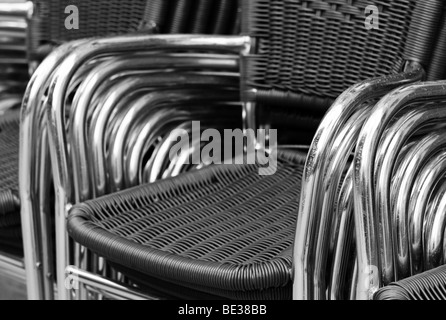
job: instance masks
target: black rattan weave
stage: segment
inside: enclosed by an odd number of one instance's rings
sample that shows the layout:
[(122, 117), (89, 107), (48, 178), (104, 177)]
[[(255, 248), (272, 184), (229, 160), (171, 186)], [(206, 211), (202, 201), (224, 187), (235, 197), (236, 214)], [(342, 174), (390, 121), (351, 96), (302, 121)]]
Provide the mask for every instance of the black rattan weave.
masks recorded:
[(164, 285), (159, 285), (158, 289), (174, 296), (184, 296), (188, 290), (225, 298), (258, 299), (291, 299), (291, 247), (293, 243), (301, 176), (306, 155), (298, 153), (280, 152), (276, 175), (260, 176), (258, 172), (259, 165), (227, 165), (210, 167), (201, 171), (188, 173), (182, 176), (97, 199), (74, 207), (68, 217), (68, 229), (71, 236), (78, 242), (114, 263), (121, 265), (128, 275), (142, 283), (154, 283), (153, 278), (163, 281)]
[[(418, 61), (425, 65), (429, 63), (442, 11), (443, 1), (388, 0), (382, 1), (346, 0), (252, 0), (244, 2), (244, 14), (243, 32), (257, 38), (257, 52), (246, 59), (245, 70), (250, 85), (256, 88), (268, 90), (273, 89), (324, 98), (335, 98), (348, 87), (362, 80), (401, 71), (406, 60)], [(379, 29), (366, 30), (365, 25), (365, 9), (369, 4), (379, 7)]]
[[(98, 37), (115, 34), (124, 34), (141, 30), (148, 29), (152, 32), (163, 33), (197, 33), (210, 34), (215, 32), (221, 34), (230, 34), (234, 32), (234, 25), (237, 19), (238, 11), (238, 0), (219, 0), (205, 1), (209, 5), (204, 5), (203, 1), (177, 0), (97, 0), (93, 1), (77, 0), (36, 0), (36, 10), (32, 29), (33, 37), (43, 42), (58, 42), (74, 40), (81, 38)], [(65, 13), (65, 8), (70, 5), (75, 5), (79, 11), (79, 29), (66, 29), (65, 20), (71, 12)]]
[(18, 195), (18, 159), (19, 137), (19, 112), (15, 111), (5, 115), (0, 118), (0, 213), (0, 251), (22, 256), (21, 226), (20, 209), (20, 201)]
[(389, 285), (389, 286), (383, 288), (376, 293), (374, 299), (377, 300), (446, 300), (446, 266), (443, 266), (412, 277)]
[[(6, 215), (16, 212), (19, 208), (18, 191), (18, 162), (19, 134), (19, 112), (14, 112), (13, 114), (3, 115), (0, 119), (0, 153), (1, 157), (0, 166), (0, 219)], [(2, 225), (2, 221), (0, 221), (0, 226)]]

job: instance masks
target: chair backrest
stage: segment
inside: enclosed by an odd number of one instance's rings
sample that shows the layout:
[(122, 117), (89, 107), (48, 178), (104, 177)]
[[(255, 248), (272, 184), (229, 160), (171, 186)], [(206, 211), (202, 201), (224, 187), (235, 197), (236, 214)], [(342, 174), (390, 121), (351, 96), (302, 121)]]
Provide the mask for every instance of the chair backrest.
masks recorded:
[[(383, 1), (347, 0), (251, 0), (243, 2), (243, 15), (242, 32), (256, 38), (256, 52), (246, 58), (244, 66), (249, 86), (258, 89), (274, 89), (293, 92), (306, 97), (335, 98), (348, 87), (365, 79), (394, 73), (402, 70), (406, 60), (422, 63), (426, 68), (429, 63), (438, 31), (444, 5), (443, 1), (390, 0)], [(377, 29), (366, 27), (366, 25), (376, 27)]]
[[(34, 49), (41, 44), (47, 42), (63, 42), (82, 38), (99, 37), (135, 32), (139, 30), (158, 33), (191, 33), (214, 34), (228, 34), (239, 33), (237, 26), (239, 7), (238, 0), (105, 0), (96, 0), (92, 1), (78, 0), (34, 0), (35, 10), (30, 31)], [(66, 29), (65, 20), (73, 13), (68, 6), (74, 6), (78, 9), (79, 29)]]

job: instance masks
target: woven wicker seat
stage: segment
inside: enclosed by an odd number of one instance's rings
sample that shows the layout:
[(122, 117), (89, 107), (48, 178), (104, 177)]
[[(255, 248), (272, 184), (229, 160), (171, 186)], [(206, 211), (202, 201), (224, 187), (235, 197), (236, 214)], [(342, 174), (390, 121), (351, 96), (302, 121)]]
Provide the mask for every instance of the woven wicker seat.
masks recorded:
[[(166, 284), (157, 286), (170, 295), (183, 297), (196, 291), (226, 298), (249, 298), (282, 299), (291, 298), (291, 247), (294, 235), (299, 184), (305, 158), (303, 153), (280, 152), (277, 173), (270, 176), (259, 176), (258, 165), (213, 166), (199, 172), (189, 173), (174, 179), (163, 181), (134, 190), (130, 190), (84, 203), (73, 208), (68, 221), (69, 232), (75, 240), (128, 270), (127, 274), (144, 283), (153, 283), (147, 276), (164, 280)], [(143, 273), (147, 278), (140, 278)]]
[(19, 132), (19, 113), (13, 112), (4, 116), (0, 120), (0, 154), (1, 154), (0, 169), (0, 251), (9, 251), (9, 248), (12, 247), (21, 251), (22, 245), (20, 237), (20, 203), (18, 197), (18, 154)]
[(377, 300), (446, 300), (446, 266), (444, 266), (412, 277), (392, 284), (379, 290), (375, 295), (374, 299)]

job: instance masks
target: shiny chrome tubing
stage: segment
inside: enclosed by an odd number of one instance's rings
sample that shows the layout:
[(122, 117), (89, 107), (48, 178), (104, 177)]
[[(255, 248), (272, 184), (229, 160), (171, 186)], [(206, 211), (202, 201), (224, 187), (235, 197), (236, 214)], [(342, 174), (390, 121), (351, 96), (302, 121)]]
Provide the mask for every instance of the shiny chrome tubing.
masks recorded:
[(442, 150), (439, 154), (432, 158), (430, 160), (424, 167), (417, 178), (413, 186), (409, 204), (408, 214), (409, 226), (409, 239), (411, 246), (411, 260), (413, 268), (418, 274), (425, 270), (423, 262), (423, 229), (425, 222), (430, 200), (435, 188), (443, 179), (446, 169), (445, 158), (446, 160), (446, 151)]
[(154, 139), (158, 138), (159, 134), (158, 130), (160, 125), (168, 125), (182, 122), (191, 117), (188, 112), (180, 112), (176, 110), (170, 110), (170, 108), (164, 108), (159, 110), (149, 117), (147, 118), (147, 122), (136, 131), (138, 135), (135, 135), (136, 140), (132, 139), (129, 139), (125, 168), (125, 183), (127, 188), (134, 187), (141, 183), (142, 179), (141, 161), (145, 150), (152, 144)]
[[(150, 73), (160, 69), (171, 71), (179, 69), (184, 70), (192, 69), (196, 70), (201, 68), (221, 71), (234, 72), (238, 72), (238, 60), (236, 56), (211, 54), (166, 54), (162, 56), (152, 53), (147, 53), (143, 54), (134, 54), (114, 57), (104, 62), (105, 63), (91, 72), (90, 79), (85, 81), (90, 85), (84, 84), (82, 90), (78, 94), (84, 101), (89, 100), (87, 104), (91, 105), (92, 99), (95, 106), (97, 101), (107, 91), (116, 80), (125, 76)], [(74, 117), (76, 107), (74, 106), (71, 110), (70, 118)], [(89, 106), (89, 110), (88, 114), (94, 113), (97, 108), (92, 108)]]
[(446, 93), (446, 83), (440, 82), (425, 83), (409, 85), (398, 88), (379, 101), (365, 124), (359, 137), (355, 159), (355, 186), (354, 190), (355, 206), (355, 220), (359, 266), (357, 299), (373, 299), (373, 295), (381, 286), (383, 276), (380, 259), (380, 253), (393, 249), (388, 247), (383, 247), (383, 243), (379, 243), (379, 239), (378, 218), (374, 206), (374, 179), (373, 170), (375, 158), (380, 139), (385, 129), (396, 113), (408, 108), (411, 103), (436, 101), (444, 97)]
[(414, 275), (422, 272), (422, 264), (413, 263), (411, 256), (409, 231), (408, 227), (413, 224), (409, 220), (408, 208), (413, 186), (418, 175), (425, 164), (440, 150), (446, 148), (446, 132), (443, 130), (431, 133), (420, 141), (410, 150), (401, 164), (400, 169), (396, 171), (393, 185), (394, 193), (392, 197), (394, 200), (392, 214), (392, 223), (394, 234), (394, 239), (396, 267), (402, 269), (409, 267), (409, 275)]
[(405, 174), (407, 169), (408, 163), (410, 160), (408, 155), (413, 154), (414, 148), (420, 143), (421, 139), (417, 138), (405, 145), (398, 156), (397, 165), (392, 177), (392, 182), (390, 193), (391, 210), (394, 212), (396, 205), (397, 199), (401, 185), (401, 181)]
[[(157, 112), (157, 108), (164, 105), (178, 101), (184, 102), (190, 100), (206, 99), (210, 99), (209, 93), (206, 93), (188, 90), (178, 90), (166, 91), (159, 90), (156, 92), (151, 92), (137, 99), (132, 106), (123, 112), (121, 122), (113, 124), (117, 129), (116, 133), (110, 138), (108, 162), (109, 184), (112, 191), (122, 190), (125, 186), (125, 157), (124, 153), (129, 144), (128, 139), (130, 133), (139, 122), (143, 126)], [(203, 86), (205, 79), (208, 85), (217, 82), (223, 83), (222, 79), (207, 77), (202, 78), (190, 76), (184, 79), (189, 79), (190, 84), (200, 82)], [(104, 151), (106, 147), (102, 144), (98, 146), (98, 150)], [(105, 140), (95, 139), (98, 143)], [(170, 76), (164, 79), (169, 81)], [(101, 135), (106, 131), (102, 130)]]
[(313, 281), (314, 285), (313, 295), (313, 299), (318, 300), (325, 300), (327, 297), (326, 273), (327, 269), (327, 262), (329, 258), (329, 254), (333, 255), (335, 231), (339, 226), (340, 212), (332, 209), (336, 207), (338, 197), (339, 187), (341, 183), (341, 178), (346, 169), (348, 159), (355, 147), (359, 133), (371, 107), (370, 104), (354, 114), (346, 123), (335, 139), (332, 148), (328, 154), (324, 165), (325, 169), (324, 172), (322, 198), (323, 199), (320, 216), (319, 227), (316, 243), (316, 250), (313, 263), (314, 271)]
[[(121, 110), (124, 112), (123, 117), (128, 113), (127, 121), (119, 125), (113, 124), (117, 132), (110, 135), (110, 150), (109, 161), (116, 160), (119, 164), (111, 163), (108, 167), (105, 155), (105, 138), (107, 125), (112, 114), (116, 109), (119, 102), (133, 91), (145, 89), (146, 90), (154, 90), (156, 86), (168, 86), (174, 88), (177, 84), (178, 86), (211, 85), (228, 85), (233, 82), (233, 77), (215, 76), (207, 76), (198, 74), (172, 73), (156, 73), (136, 78), (124, 79), (111, 90), (104, 103), (93, 125), (91, 140), (92, 146), (92, 162), (93, 170), (94, 182), (96, 186), (96, 195), (101, 195), (108, 191), (106, 187), (116, 191), (114, 186), (123, 184), (123, 175), (116, 175), (110, 172), (110, 185), (106, 175), (107, 169), (115, 170), (111, 168), (124, 168), (121, 148), (114, 148), (115, 143), (112, 137), (122, 137), (120, 144), (123, 148), (126, 137), (123, 133), (129, 130), (133, 119), (138, 119), (137, 114), (143, 110), (148, 110), (147, 106), (151, 105), (154, 106), (179, 100), (197, 99), (197, 94), (191, 96), (187, 96), (183, 93), (177, 92), (178, 93), (163, 91), (147, 93), (132, 102), (132, 109), (127, 105), (121, 105), (129, 110)], [(211, 98), (208, 93), (201, 92), (201, 96)], [(114, 157), (115, 150), (118, 154)], [(115, 182), (112, 177), (117, 177)]]
[[(152, 158), (152, 163), (147, 166), (144, 175), (144, 183), (152, 183), (156, 181), (161, 178), (163, 173), (169, 165), (169, 153), (173, 145), (177, 143), (169, 134), (165, 136), (163, 140), (160, 142), (160, 146), (155, 154)], [(192, 123), (189, 121), (177, 126), (176, 130), (185, 131), (189, 133), (189, 136), (192, 131)]]
[(421, 238), (418, 238), (418, 244), (413, 243), (414, 238), (409, 234), (413, 234), (409, 227), (414, 223), (408, 212), (410, 199), (415, 182), (421, 170), (432, 157), (441, 150), (446, 148), (446, 131), (443, 130), (438, 132), (433, 132), (422, 139), (408, 152), (400, 166), (401, 169), (397, 170), (394, 176), (393, 188), (394, 194), (392, 197), (394, 200), (392, 219), (392, 224), (393, 228), (396, 233), (394, 240), (395, 251), (397, 267), (399, 268), (400, 261), (408, 263), (405, 257), (409, 257), (410, 267), (410, 276), (423, 272), (422, 259), (416, 259), (418, 263), (413, 259), (412, 254), (413, 247), (421, 249)]
[[(134, 288), (121, 284), (115, 282), (101, 277), (97, 275), (84, 271), (72, 266), (68, 266), (66, 269), (66, 273), (76, 281), (87, 286), (90, 286), (113, 298), (117, 299), (130, 300), (158, 300), (157, 298), (151, 297), (145, 294), (138, 291)], [(64, 275), (64, 279), (66, 278)]]
[(49, 86), (48, 80), (60, 63), (72, 49), (79, 45), (83, 41), (78, 41), (64, 45), (57, 49), (46, 59), (42, 63), (31, 78), (24, 96), (21, 114), (21, 137), (19, 149), (19, 187), (21, 203), (21, 212), (22, 234), (24, 245), (24, 250), (28, 296), (28, 299), (44, 299), (43, 286), (43, 276), (41, 272), (41, 267), (42, 259), (40, 255), (40, 235), (36, 233), (40, 228), (38, 222), (38, 212), (39, 208), (38, 199), (38, 182), (35, 173), (40, 171), (36, 160), (40, 149), (40, 144), (38, 140), (39, 135), (35, 133), (41, 132), (43, 125), (41, 98)]
[[(100, 85), (105, 81), (112, 76), (122, 76), (131, 71), (140, 73), (144, 70), (148, 71), (157, 69), (180, 68), (208, 68), (220, 70), (225, 69), (232, 70), (236, 70), (237, 66), (236, 59), (223, 58), (218, 55), (184, 55), (162, 56), (143, 56), (139, 55), (130, 57), (119, 57), (101, 64), (92, 71), (88, 77), (81, 85), (75, 97), (73, 102), (71, 123), (76, 130), (71, 130), (71, 141), (78, 152), (72, 154), (73, 159), (74, 171), (81, 173), (78, 175), (74, 175), (74, 183), (76, 187), (76, 200), (81, 202), (91, 198), (93, 195), (91, 182), (91, 174), (86, 172), (91, 167), (88, 163), (87, 154), (87, 150), (86, 127), (88, 110), (94, 95)], [(152, 86), (163, 86), (165, 82), (159, 83), (156, 78), (152, 80)], [(104, 194), (105, 185), (99, 184), (100, 193)], [(179, 81), (170, 80), (173, 83)], [(132, 90), (136, 89), (132, 86)], [(93, 159), (93, 164), (96, 163)]]
[(443, 181), (442, 185), (433, 199), (431, 206), (426, 215), (424, 226), (424, 264), (425, 270), (430, 270), (438, 267), (444, 264), (445, 257), (444, 257), (443, 253), (445, 237), (446, 221), (446, 183)]
[[(390, 250), (382, 250), (381, 259), (383, 286), (410, 276), (410, 265), (408, 251), (405, 254), (396, 256), (393, 252), (393, 244), (396, 249), (403, 246), (408, 247), (408, 238), (399, 239), (406, 243), (397, 243), (395, 238), (397, 232), (395, 228), (392, 228), (392, 217), (390, 207), (390, 196), (391, 180), (397, 159), (401, 150), (415, 132), (420, 128), (436, 122), (446, 121), (446, 110), (443, 106), (431, 105), (411, 110), (405, 114), (393, 125), (388, 129), (385, 136), (382, 145), (378, 150), (375, 165), (375, 174), (376, 178), (375, 187), (376, 193), (375, 206), (379, 222), (379, 242), (382, 247)], [(394, 257), (395, 259), (396, 266), (394, 269)], [(402, 220), (406, 217), (398, 217)]]
[(334, 251), (333, 262), (330, 270), (331, 270), (330, 282), (328, 288), (329, 295), (328, 300), (344, 300), (345, 298), (346, 287), (348, 283), (347, 278), (348, 265), (351, 252), (354, 233), (353, 208), (353, 166), (351, 166), (346, 175), (342, 185), (335, 211), (339, 220), (338, 227), (333, 230), (337, 236)]
[(338, 133), (352, 114), (358, 110), (364, 103), (373, 98), (379, 98), (391, 90), (399, 86), (421, 80), (424, 76), (423, 68), (418, 68), (413, 71), (391, 76), (366, 81), (356, 84), (343, 93), (334, 103), (322, 121), (313, 141), (306, 164), (303, 176), (294, 250), (294, 274), (293, 297), (299, 300), (313, 299), (313, 262), (316, 238), (315, 231), (319, 229), (317, 223), (320, 213), (320, 189), (322, 182), (324, 163)]
[(358, 278), (358, 261), (356, 258), (355, 261), (353, 271), (351, 286), (350, 293), (350, 300), (353, 301), (353, 300), (357, 300), (356, 291), (357, 284)]
[[(192, 120), (192, 116), (200, 118), (211, 115), (211, 110), (205, 110), (203, 115), (196, 112), (191, 106), (181, 105), (180, 109), (173, 106), (168, 106), (156, 111), (156, 112), (145, 117), (141, 117), (132, 122), (135, 126), (135, 130), (125, 139), (127, 152), (124, 155), (125, 163), (124, 167), (125, 187), (130, 188), (142, 183), (142, 161), (144, 156), (149, 149), (156, 141), (163, 132), (167, 126), (177, 125), (182, 122), (188, 119)], [(204, 103), (215, 100), (220, 101), (238, 99), (238, 92), (234, 95), (228, 91), (218, 92), (207, 91), (207, 93), (199, 92), (196, 96), (193, 102)], [(185, 156), (177, 164), (181, 169), (190, 157)], [(194, 148), (200, 150), (200, 141), (197, 141), (198, 147), (193, 144)], [(211, 102), (208, 104), (208, 109), (212, 108)], [(176, 103), (181, 102), (182, 99), (177, 99)], [(200, 91), (204, 89), (200, 88)]]
[[(240, 54), (249, 53), (251, 38), (246, 36), (235, 37), (213, 36), (167, 35), (160, 36), (148, 35), (132, 35), (109, 38), (90, 40), (80, 47), (74, 50), (64, 59), (59, 68), (52, 78), (49, 93), (51, 107), (48, 111), (48, 119), (51, 157), (56, 195), (56, 216), (64, 217), (64, 221), (60, 220), (56, 227), (59, 231), (58, 243), (57, 262), (58, 278), (62, 280), (65, 268), (68, 264), (67, 243), (65, 224), (65, 217), (67, 210), (74, 201), (69, 173), (66, 134), (64, 126), (65, 116), (65, 99), (70, 80), (81, 66), (94, 57), (119, 53), (144, 51), (181, 50), (199, 50)], [(60, 280), (58, 286), (58, 294), (61, 299), (65, 299), (70, 296)]]
[(44, 295), (45, 299), (50, 300), (54, 300), (54, 259), (53, 252), (54, 246), (51, 220), (52, 212), (52, 206), (48, 196), (51, 192), (52, 185), (51, 172), (51, 165), (49, 159), (49, 152), (47, 128), (43, 127), (41, 132), (40, 142), (41, 140), (40, 158), (39, 162), (40, 168), (38, 172), (39, 194), (39, 223), (41, 227), (42, 272), (45, 280), (43, 283)]
[(27, 19), (29, 19), (32, 17), (34, 10), (34, 5), (32, 1), (20, 2), (14, 2), (0, 1), (0, 16), (15, 17), (19, 17)]
[[(113, 86), (101, 104), (101, 108), (92, 122), (90, 141), (92, 146), (91, 155), (93, 169), (92, 170), (93, 175), (90, 178), (96, 189), (95, 196), (100, 196), (105, 194), (112, 189), (109, 184), (107, 174), (108, 170), (107, 159), (105, 155), (105, 147), (107, 127), (111, 116), (115, 112), (121, 112), (121, 107), (126, 109), (130, 106), (118, 103), (127, 96), (130, 96), (131, 92), (146, 88), (145, 90), (153, 89), (153, 83), (160, 83), (164, 84), (173, 78), (169, 73), (162, 75), (155, 75), (143, 77), (123, 79)], [(115, 125), (116, 131), (122, 128), (119, 126)], [(88, 170), (85, 174), (81, 170), (81, 175), (88, 174)], [(80, 150), (80, 153), (82, 150), (89, 151), (84, 148)], [(111, 141), (110, 135), (107, 139)]]

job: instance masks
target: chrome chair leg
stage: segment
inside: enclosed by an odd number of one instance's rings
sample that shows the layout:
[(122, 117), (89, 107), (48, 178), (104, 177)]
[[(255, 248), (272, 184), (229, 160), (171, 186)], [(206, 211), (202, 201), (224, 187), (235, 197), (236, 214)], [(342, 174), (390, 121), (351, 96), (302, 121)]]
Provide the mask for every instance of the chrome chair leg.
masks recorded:
[(38, 208), (36, 190), (38, 190), (38, 183), (34, 174), (39, 168), (36, 162), (38, 149), (40, 151), (38, 138), (35, 132), (40, 132), (43, 125), (41, 102), (40, 98), (48, 88), (47, 81), (59, 64), (71, 50), (83, 42), (79, 41), (62, 46), (53, 52), (42, 64), (34, 74), (30, 81), (23, 100), (21, 120), (21, 132), (19, 174), (19, 183), (21, 203), (21, 213), (25, 260), (26, 273), (28, 296), (29, 299), (43, 299), (43, 276), (41, 272), (40, 242), (39, 235), (35, 232), (39, 229), (37, 219)]

